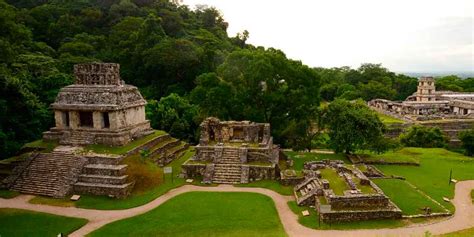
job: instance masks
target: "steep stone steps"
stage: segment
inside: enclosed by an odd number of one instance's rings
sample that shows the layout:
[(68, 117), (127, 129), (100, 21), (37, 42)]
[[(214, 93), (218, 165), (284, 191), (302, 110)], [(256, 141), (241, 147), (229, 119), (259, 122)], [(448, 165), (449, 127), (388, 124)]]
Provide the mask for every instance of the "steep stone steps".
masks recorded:
[(54, 151), (51, 153), (43, 153), (36, 156), (31, 160), (29, 164), (18, 176), (13, 182), (11, 189), (17, 191), (24, 193), (54, 197), (63, 197), (71, 192), (72, 184), (76, 181), (83, 166), (87, 162), (84, 158), (75, 156), (73, 153), (64, 151)]
[(74, 185), (74, 189), (76, 193), (84, 193), (96, 195), (105, 195), (120, 198), (128, 196), (131, 191), (133, 188), (134, 183), (116, 184), (93, 183), (78, 182)]
[(322, 187), (318, 184), (316, 178), (311, 178), (305, 180), (299, 184), (295, 186), (294, 191), (295, 198), (298, 205), (314, 205), (315, 198), (318, 190)]
[(93, 144), (95, 138), (94, 135), (86, 132), (69, 132), (71, 133), (66, 133), (63, 135), (63, 139), (60, 139), (60, 144), (63, 145), (72, 145), (77, 146), (88, 145)]
[(85, 165), (79, 178), (77, 183), (74, 184), (74, 192), (81, 194), (104, 195), (120, 198), (128, 196), (133, 189), (134, 183), (132, 182), (128, 182), (128, 175), (125, 175), (128, 165), (120, 164), (121, 159), (117, 158), (111, 158), (92, 156), (89, 160), (89, 164)]
[(241, 179), (241, 173), (242, 173), (240, 164), (215, 164), (214, 168), (214, 172), (212, 180), (213, 183), (230, 184), (236, 184), (240, 183)]
[(165, 149), (164, 149), (159, 153), (152, 157), (158, 165), (163, 166), (167, 165), (168, 164), (179, 157), (184, 154), (184, 151), (190, 146), (187, 143), (177, 140), (167, 144)]
[(95, 175), (112, 176), (121, 176), (125, 174), (126, 169), (127, 165), (119, 165), (99, 164), (89, 164), (84, 166), (83, 170), (83, 174)]
[(115, 176), (97, 175), (85, 174), (81, 174), (79, 177), (78, 182), (83, 183), (98, 183), (105, 184), (120, 185), (126, 183), (128, 176), (129, 175)]

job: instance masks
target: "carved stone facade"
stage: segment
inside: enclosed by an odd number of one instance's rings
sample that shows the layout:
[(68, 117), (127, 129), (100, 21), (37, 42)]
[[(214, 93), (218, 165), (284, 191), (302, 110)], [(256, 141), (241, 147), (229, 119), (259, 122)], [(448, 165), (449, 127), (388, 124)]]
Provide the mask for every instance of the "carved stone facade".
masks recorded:
[(61, 144), (75, 145), (96, 144), (103, 144), (115, 146), (126, 144), (132, 140), (148, 134), (152, 132), (149, 121), (145, 117), (145, 108), (146, 102), (136, 87), (130, 85), (126, 85), (120, 78), (119, 69), (119, 64), (109, 63), (92, 63), (74, 65), (75, 80), (74, 84), (61, 89), (55, 101), (50, 107), (54, 110), (55, 118), (55, 127), (44, 133), (43, 138), (46, 140), (59, 140)]
[(203, 181), (209, 183), (246, 183), (254, 180), (269, 179), (276, 179), (279, 175), (278, 165), (279, 157), (279, 147), (273, 144), (273, 139), (270, 132), (270, 125), (263, 123), (256, 123), (248, 121), (229, 121), (221, 122), (218, 118), (209, 117), (201, 123), (201, 132), (200, 143), (196, 147), (196, 155), (183, 164), (183, 172), (184, 176), (189, 178), (198, 177), (203, 177)]

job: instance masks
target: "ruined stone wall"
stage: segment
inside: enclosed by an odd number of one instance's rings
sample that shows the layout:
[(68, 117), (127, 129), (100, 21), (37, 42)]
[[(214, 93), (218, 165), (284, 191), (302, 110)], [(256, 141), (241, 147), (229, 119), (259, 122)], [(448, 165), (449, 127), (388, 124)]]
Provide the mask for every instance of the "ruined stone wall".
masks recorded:
[(249, 166), (249, 177), (250, 181), (260, 180), (269, 179), (269, 180), (278, 178), (277, 177), (277, 173), (279, 173), (279, 170), (276, 169), (275, 165), (271, 166)]
[(385, 206), (389, 203), (389, 199), (385, 195), (377, 194), (361, 194), (359, 195), (355, 194), (350, 196), (340, 196), (326, 197), (330, 205), (335, 209), (355, 208), (360, 207), (381, 207)]
[(402, 216), (401, 211), (391, 210), (375, 210), (359, 211), (355, 211), (333, 212), (321, 213), (321, 218), (323, 222), (330, 223), (346, 222), (366, 220), (383, 219), (400, 219)]

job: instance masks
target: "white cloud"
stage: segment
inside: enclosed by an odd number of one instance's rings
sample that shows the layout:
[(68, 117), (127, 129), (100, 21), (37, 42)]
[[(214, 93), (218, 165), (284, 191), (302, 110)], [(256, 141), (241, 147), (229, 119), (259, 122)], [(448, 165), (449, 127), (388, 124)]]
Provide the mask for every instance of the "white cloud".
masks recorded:
[(184, 0), (185, 5), (206, 4), (218, 8), (229, 23), (228, 33), (232, 36), (247, 29), (250, 33), (249, 43), (282, 49), (291, 58), (301, 60), (307, 65), (328, 67), (348, 65), (354, 67), (366, 62), (381, 63), (393, 71), (474, 71), (473, 22), (473, 0), (455, 0), (451, 1), (439, 0), (333, 0), (329, 1), (303, 0)]

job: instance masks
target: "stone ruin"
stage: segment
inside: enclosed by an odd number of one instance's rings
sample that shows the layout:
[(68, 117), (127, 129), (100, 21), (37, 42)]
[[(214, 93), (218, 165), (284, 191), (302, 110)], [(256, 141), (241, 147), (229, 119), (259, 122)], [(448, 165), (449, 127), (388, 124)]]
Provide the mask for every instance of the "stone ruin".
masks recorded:
[(60, 144), (71, 145), (103, 144), (114, 146), (118, 146), (126, 144), (132, 140), (153, 133), (149, 122), (145, 117), (145, 108), (146, 102), (138, 90), (135, 86), (127, 85), (121, 80), (119, 72), (119, 64), (111, 63), (91, 63), (74, 65), (75, 83), (61, 89), (55, 101), (50, 107), (54, 110), (55, 126), (43, 135), (43, 140), (59, 140)]
[(474, 119), (474, 93), (470, 92), (437, 91), (435, 85), (435, 81), (433, 77), (421, 77), (418, 82), (417, 91), (403, 101), (393, 101), (382, 99), (375, 99), (368, 102), (369, 106), (383, 113), (408, 121), (420, 121), (446, 119)]
[(199, 144), (195, 147), (196, 151), (196, 155), (182, 165), (183, 171), (183, 175), (188, 178), (198, 177), (202, 177), (204, 183), (226, 183), (230, 184), (241, 183), (247, 183), (252, 180), (271, 179), (276, 179), (278, 175), (279, 149), (273, 142), (270, 131), (270, 125), (266, 123), (256, 123), (248, 121), (227, 121), (223, 122), (216, 118), (210, 117), (203, 121), (200, 126), (201, 134)]
[(5, 187), (24, 193), (61, 198), (72, 193), (103, 195), (120, 198), (129, 195), (135, 183), (130, 181), (126, 173), (127, 165), (121, 163), (125, 156), (106, 154), (84, 153), (82, 146), (92, 144), (101, 144), (113, 146), (119, 146), (127, 144), (133, 140), (152, 133), (149, 121), (145, 117), (145, 101), (136, 87), (126, 84), (120, 79), (119, 64), (109, 63), (91, 63), (74, 65), (75, 83), (61, 89), (55, 101), (50, 107), (54, 110), (55, 120), (55, 126), (43, 134), (43, 141), (58, 141), (62, 145), (47, 153), (39, 152), (34, 152), (26, 161), (14, 168), (13, 173), (2, 181)]
[[(354, 221), (376, 219), (397, 219), (402, 217), (401, 210), (385, 195), (381, 189), (370, 180), (358, 169), (354, 166), (345, 165), (342, 161), (325, 160), (321, 161), (306, 162), (304, 165), (305, 180), (294, 187), (294, 193), (298, 205), (302, 205), (315, 206), (319, 213), (322, 221), (329, 223)], [(335, 187), (338, 185), (342, 185), (342, 187)], [(331, 176), (329, 180), (327, 176)], [(341, 188), (345, 189), (341, 192)]]

